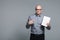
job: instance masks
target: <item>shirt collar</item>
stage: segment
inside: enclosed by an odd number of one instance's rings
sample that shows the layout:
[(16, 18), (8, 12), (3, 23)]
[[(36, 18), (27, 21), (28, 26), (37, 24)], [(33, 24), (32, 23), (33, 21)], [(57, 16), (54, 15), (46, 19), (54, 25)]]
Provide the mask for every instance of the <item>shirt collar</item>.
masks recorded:
[(41, 13), (40, 15), (36, 15), (38, 14), (36, 12), (35, 15), (40, 17), (41, 17)]

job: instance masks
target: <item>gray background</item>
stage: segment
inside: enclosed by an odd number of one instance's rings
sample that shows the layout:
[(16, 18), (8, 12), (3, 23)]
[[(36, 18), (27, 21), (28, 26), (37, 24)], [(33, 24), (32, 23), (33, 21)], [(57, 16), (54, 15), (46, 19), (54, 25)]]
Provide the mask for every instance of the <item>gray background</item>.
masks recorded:
[(51, 30), (49, 30), (45, 29), (45, 40), (60, 40), (60, 24), (59, 26), (60, 22), (60, 17), (59, 19), (60, 15), (60, 0), (0, 0), (0, 40), (29, 40), (30, 33), (30, 29), (27, 29), (25, 28), (26, 22), (28, 18), (28, 16), (34, 14), (32, 13), (36, 13), (35, 12), (34, 8), (36, 4), (41, 4), (43, 7), (43, 12), (41, 12), (45, 15), (47, 15), (51, 17)]

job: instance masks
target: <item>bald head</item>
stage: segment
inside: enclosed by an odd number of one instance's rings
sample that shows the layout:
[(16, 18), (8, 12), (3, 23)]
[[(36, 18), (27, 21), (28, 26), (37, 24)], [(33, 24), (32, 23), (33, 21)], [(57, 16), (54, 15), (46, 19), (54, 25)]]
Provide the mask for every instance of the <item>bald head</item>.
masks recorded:
[(42, 6), (41, 5), (37, 5), (36, 4), (35, 9), (42, 9)]
[(36, 5), (35, 8), (37, 14), (40, 15), (42, 11), (42, 6), (40, 5)]

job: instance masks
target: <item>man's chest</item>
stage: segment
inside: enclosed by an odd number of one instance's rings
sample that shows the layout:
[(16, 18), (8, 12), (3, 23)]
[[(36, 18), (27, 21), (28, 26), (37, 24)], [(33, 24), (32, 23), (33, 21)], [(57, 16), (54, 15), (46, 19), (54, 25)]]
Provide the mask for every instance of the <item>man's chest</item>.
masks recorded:
[(42, 23), (42, 19), (44, 18), (41, 17), (32, 17), (33, 21), (34, 19), (34, 24), (41, 24)]

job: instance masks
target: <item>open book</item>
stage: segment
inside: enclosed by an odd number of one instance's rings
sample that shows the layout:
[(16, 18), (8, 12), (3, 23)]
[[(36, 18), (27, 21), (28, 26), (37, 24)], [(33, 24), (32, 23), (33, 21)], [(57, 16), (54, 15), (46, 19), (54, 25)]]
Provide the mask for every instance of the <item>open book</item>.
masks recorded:
[(44, 16), (43, 19), (42, 24), (40, 24), (46, 27), (48, 26), (46, 24), (50, 22), (51, 18), (46, 16)]

